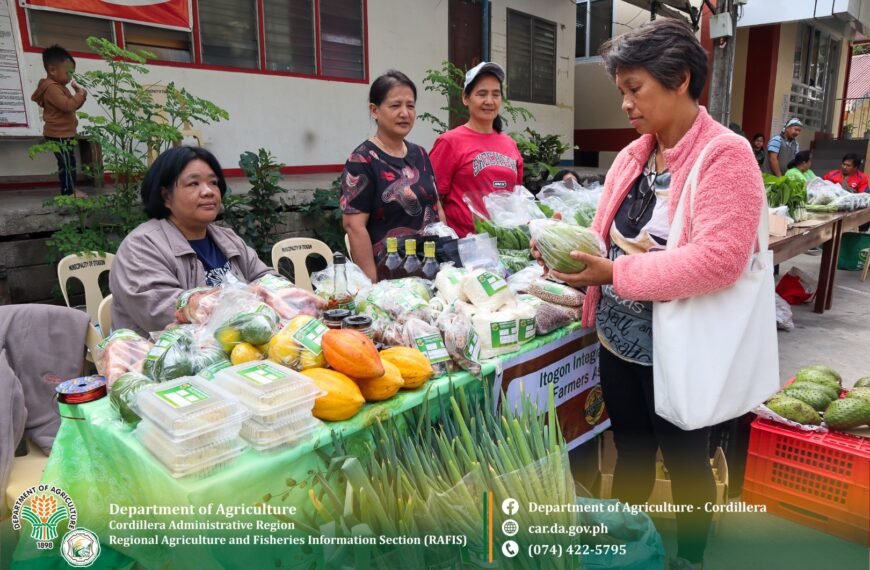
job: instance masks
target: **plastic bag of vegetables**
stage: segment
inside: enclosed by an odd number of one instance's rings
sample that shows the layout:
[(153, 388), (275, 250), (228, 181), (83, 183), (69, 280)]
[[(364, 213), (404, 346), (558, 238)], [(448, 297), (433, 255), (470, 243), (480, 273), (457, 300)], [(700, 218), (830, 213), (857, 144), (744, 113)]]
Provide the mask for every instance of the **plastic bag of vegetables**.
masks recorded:
[(569, 255), (573, 251), (578, 251), (597, 256), (605, 256), (604, 244), (598, 235), (586, 228), (552, 220), (536, 220), (530, 223), (531, 236), (541, 254), (543, 260), (549, 268), (562, 273), (577, 273), (583, 271), (586, 267), (585, 263), (574, 259)]
[(128, 372), (118, 377), (111, 388), (109, 397), (112, 407), (118, 412), (125, 423), (136, 425), (141, 419), (136, 410), (136, 396), (139, 391), (156, 383), (145, 375), (134, 372)]

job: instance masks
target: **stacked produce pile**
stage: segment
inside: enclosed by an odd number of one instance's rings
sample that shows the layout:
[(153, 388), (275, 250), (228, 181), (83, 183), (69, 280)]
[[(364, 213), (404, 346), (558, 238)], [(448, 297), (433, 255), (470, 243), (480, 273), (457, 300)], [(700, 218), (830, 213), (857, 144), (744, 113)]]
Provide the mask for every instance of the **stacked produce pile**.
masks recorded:
[(870, 376), (857, 380), (851, 390), (843, 390), (842, 385), (842, 378), (834, 369), (820, 365), (815, 365), (799, 370), (793, 381), (767, 401), (761, 411), (762, 415), (770, 416), (767, 412), (774, 412), (772, 419), (789, 422), (797, 427), (818, 426), (832, 430), (843, 431), (870, 425)]
[(790, 176), (778, 177), (772, 174), (764, 173), (763, 177), (769, 208), (787, 207), (789, 216), (796, 222), (807, 220), (807, 185), (806, 181)]
[[(430, 379), (463, 369), (479, 377), (485, 360), (519, 350), (523, 344), (579, 319), (584, 294), (567, 286), (542, 279), (541, 269), (530, 261), (509, 285), (495, 248), (475, 247), (473, 259), (465, 268), (443, 263), (432, 280), (410, 277), (371, 283), (357, 267), (341, 258), (326, 271), (311, 276), (317, 292), (303, 291), (284, 278), (270, 275), (251, 283), (228, 282), (219, 287), (194, 289), (179, 296), (175, 323), (145, 339), (128, 330), (117, 330), (97, 347), (95, 359), (99, 372), (107, 377), (111, 400), (123, 421), (135, 425), (144, 414), (142, 404), (174, 382), (187, 385), (203, 384), (241, 406), (247, 417), (233, 420), (233, 438), (241, 437), (259, 452), (300, 443), (318, 427), (315, 420), (342, 421), (354, 417), (366, 403), (388, 400), (404, 390), (421, 389)], [(600, 255), (600, 242), (586, 229), (562, 222), (539, 219), (531, 221), (530, 235), (536, 239), (547, 263), (556, 268), (577, 268), (568, 252), (576, 249)], [(153, 418), (139, 430), (152, 439), (155, 425), (165, 425)], [(492, 241), (489, 236), (475, 236), (474, 244)], [(228, 421), (215, 417), (215, 430)], [(173, 431), (168, 439), (187, 438)]]

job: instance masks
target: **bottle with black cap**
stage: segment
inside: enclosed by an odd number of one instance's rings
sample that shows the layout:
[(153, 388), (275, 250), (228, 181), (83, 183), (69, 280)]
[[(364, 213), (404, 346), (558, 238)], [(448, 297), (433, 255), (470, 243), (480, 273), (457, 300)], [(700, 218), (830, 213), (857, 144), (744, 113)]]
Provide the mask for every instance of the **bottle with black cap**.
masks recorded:
[(347, 309), (352, 311), (354, 308), (354, 299), (348, 288), (346, 258), (341, 252), (335, 252), (333, 256), (334, 279), (333, 277), (334, 289), (328, 303), (328, 309)]

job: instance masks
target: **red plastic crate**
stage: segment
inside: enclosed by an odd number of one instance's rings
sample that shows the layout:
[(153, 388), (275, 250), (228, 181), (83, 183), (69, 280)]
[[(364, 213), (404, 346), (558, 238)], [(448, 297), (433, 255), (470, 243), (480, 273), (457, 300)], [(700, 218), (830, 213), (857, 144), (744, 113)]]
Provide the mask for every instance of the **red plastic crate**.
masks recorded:
[(767, 505), (770, 512), (854, 541), (870, 544), (870, 439), (831, 432), (823, 434), (803, 431), (759, 418), (752, 425), (744, 488), (744, 501)]

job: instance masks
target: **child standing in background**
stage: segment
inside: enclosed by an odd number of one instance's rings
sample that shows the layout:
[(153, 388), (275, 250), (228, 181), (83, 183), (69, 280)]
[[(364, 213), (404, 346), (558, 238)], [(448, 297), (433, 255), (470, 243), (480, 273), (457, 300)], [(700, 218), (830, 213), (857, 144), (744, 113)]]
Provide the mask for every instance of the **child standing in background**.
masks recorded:
[[(86, 91), (72, 80), (71, 74), (75, 69), (75, 60), (66, 50), (57, 44), (44, 50), (42, 57), (47, 76), (40, 81), (31, 99), (43, 108), (44, 128), (43, 133), (46, 140), (60, 143), (60, 150), (54, 153), (57, 160), (61, 194), (85, 198), (86, 194), (75, 189), (76, 175), (76, 161), (73, 147), (78, 123), (75, 112), (82, 107), (86, 99)], [(67, 87), (71, 82), (74, 93), (70, 93)]]

